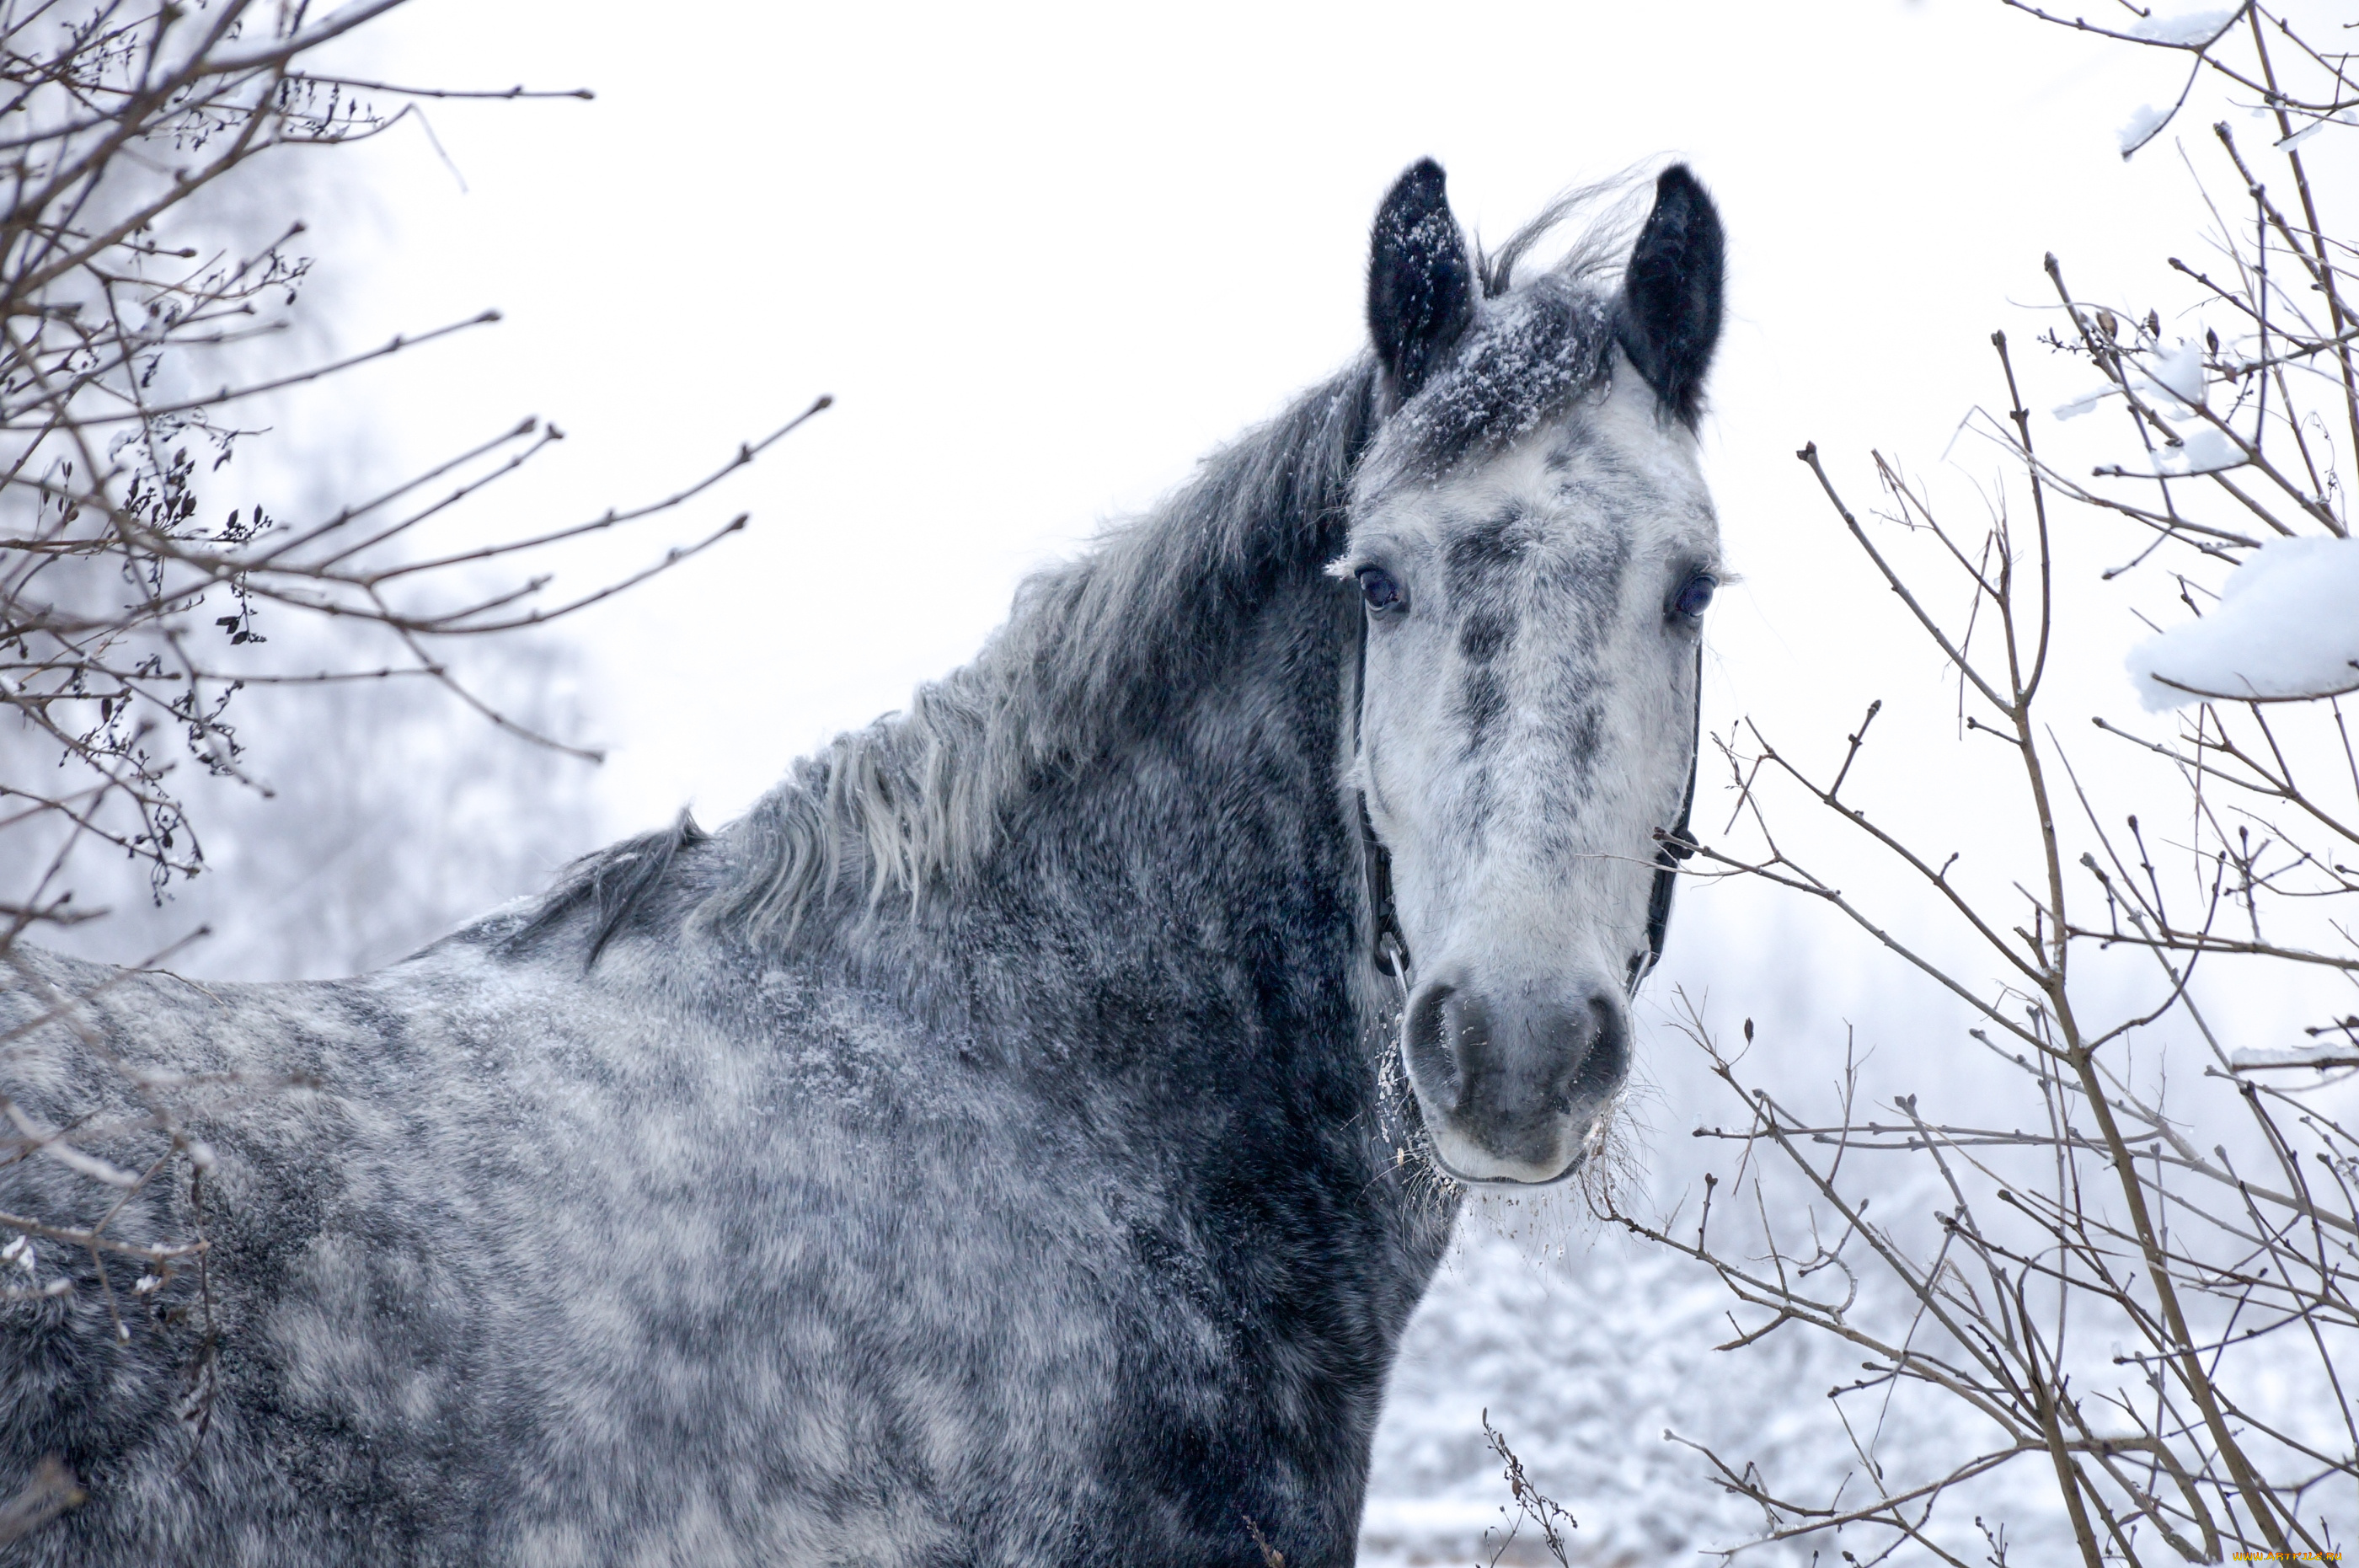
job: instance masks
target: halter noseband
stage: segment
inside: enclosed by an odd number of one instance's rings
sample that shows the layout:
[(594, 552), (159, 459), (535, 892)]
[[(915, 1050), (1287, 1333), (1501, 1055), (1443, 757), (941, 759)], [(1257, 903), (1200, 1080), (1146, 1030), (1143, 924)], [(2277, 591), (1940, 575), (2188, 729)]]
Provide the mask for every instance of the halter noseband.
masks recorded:
[[(1658, 830), (1657, 874), (1649, 895), (1647, 955), (1633, 958), (1625, 985), (1631, 996), (1661, 957), (1680, 866), (1699, 846), (1690, 828), (1700, 760), (1701, 649), (1697, 650), (1694, 714), (1690, 747), (1690, 768), (1678, 822), (1669, 830)], [(1366, 895), (1371, 919), (1371, 962), (1377, 972), (1396, 979), (1405, 1004), (1411, 986), (1411, 955), (1398, 920), (1392, 885), (1389, 853), (1375, 831), (1364, 790), (1354, 789)], [(1364, 706), (1367, 628), (1364, 612), (1356, 615), (1357, 627), (1353, 736), (1353, 757), (1360, 756)]]

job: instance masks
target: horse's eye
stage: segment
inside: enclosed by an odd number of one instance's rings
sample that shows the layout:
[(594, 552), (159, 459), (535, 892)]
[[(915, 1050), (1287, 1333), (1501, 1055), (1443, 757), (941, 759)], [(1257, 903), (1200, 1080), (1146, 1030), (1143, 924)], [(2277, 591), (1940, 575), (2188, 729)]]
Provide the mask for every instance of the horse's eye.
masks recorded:
[(1709, 573), (1698, 573), (1685, 584), (1675, 603), (1675, 608), (1680, 614), (1691, 617), (1700, 616), (1712, 602), (1717, 585), (1716, 579)]
[(1367, 566), (1358, 569), (1355, 574), (1361, 586), (1365, 601), (1371, 609), (1382, 611), (1398, 606), (1404, 603), (1404, 594), (1395, 579), (1380, 567)]

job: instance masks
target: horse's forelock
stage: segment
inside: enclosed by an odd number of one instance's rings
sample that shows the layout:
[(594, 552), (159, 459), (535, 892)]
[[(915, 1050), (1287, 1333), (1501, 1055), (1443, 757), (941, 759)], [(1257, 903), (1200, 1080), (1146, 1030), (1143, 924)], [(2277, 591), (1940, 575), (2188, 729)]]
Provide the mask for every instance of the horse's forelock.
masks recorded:
[(1389, 422), (1363, 481), (1370, 492), (1399, 484), (1439, 480), (1470, 460), (1501, 451), (1541, 425), (1560, 419), (1579, 397), (1606, 384), (1612, 375), (1614, 309), (1612, 297), (1550, 272), (1491, 306), (1474, 331), (1469, 332), (1449, 371), (1438, 376)]
[(1560, 193), (1537, 215), (1516, 231), (1496, 251), (1484, 251), (1477, 256), (1477, 268), (1485, 298), (1497, 298), (1514, 289), (1522, 261), (1552, 234), (1577, 223), (1582, 225), (1563, 254), (1547, 271), (1557, 278), (1610, 293), (1616, 284), (1645, 215), (1640, 201), (1647, 185), (1643, 169), (1635, 167), (1596, 183), (1571, 188)]
[[(1497, 249), (1476, 258), (1485, 307), (1453, 354), (1388, 425), (1363, 479), (1364, 488), (1439, 479), (1470, 459), (1504, 449), (1541, 424), (1562, 417), (1575, 400), (1610, 380), (1621, 273), (1645, 212), (1636, 202), (1644, 186), (1638, 170), (1630, 170), (1602, 182), (1565, 191)], [(1563, 254), (1549, 267), (1525, 276), (1524, 263), (1545, 241), (1578, 224)]]

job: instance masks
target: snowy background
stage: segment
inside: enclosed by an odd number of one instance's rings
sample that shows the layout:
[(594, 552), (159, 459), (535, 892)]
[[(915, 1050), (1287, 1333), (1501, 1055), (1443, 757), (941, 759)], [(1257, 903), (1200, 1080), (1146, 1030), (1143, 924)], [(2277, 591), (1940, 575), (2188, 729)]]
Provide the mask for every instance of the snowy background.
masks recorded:
[[(223, 977), (321, 975), (385, 963), (603, 842), (693, 809), (725, 821), (821, 738), (892, 707), (978, 647), (1024, 573), (1169, 489), (1195, 459), (1358, 351), (1367, 219), (1404, 164), (1439, 157), (1462, 223), (1496, 241), (1563, 187), (1673, 155), (1690, 160), (1721, 203), (1731, 241), (1730, 311), (1703, 441), (1733, 563), (1745, 574), (1712, 611), (1706, 724), (1747, 714), (1829, 755), (1871, 698), (1943, 708), (1950, 684), (1862, 573), (1795, 449), (1811, 439), (1864, 494), (1871, 447), (1973, 487), (2001, 466), (1959, 428), (1975, 400), (1999, 404), (1989, 332), (2008, 330), (2035, 408), (2068, 404), (2089, 382), (2031, 346), (2054, 316), (2040, 256), (2055, 251), (2082, 295), (2143, 299), (2191, 228), (2196, 119), (2125, 165), (2116, 135), (2179, 89), (2180, 63), (2079, 38), (1979, 0), (1681, 5), (994, 6), (810, 7), (723, 3), (664, 14), (581, 0), (421, 0), (371, 32), (353, 73), (408, 84), (595, 88), (594, 103), (440, 103), (373, 147), (325, 159), (307, 197), (321, 258), (313, 311), (342, 352), (498, 307), (504, 323), (366, 369), (275, 410), (276, 447), (240, 459), (241, 482), (299, 498), (360, 491), (539, 414), (569, 440), (496, 496), (497, 527), (516, 531), (664, 495), (830, 392), (838, 403), (684, 521), (597, 543), (568, 560), (568, 582), (621, 573), (743, 508), (753, 526), (712, 554), (517, 652), (479, 655), (475, 673), (518, 713), (610, 752), (598, 769), (516, 746), (421, 691), (254, 696), (258, 768), (278, 797), (210, 796), (214, 875), (85, 939), (132, 961), (205, 920), (217, 933), (176, 966)], [(1719, 1286), (1600, 1229), (1568, 1197), (1476, 1206), (1406, 1346), (1376, 1456), (1364, 1560), (1378, 1564), (1473, 1562), (1505, 1498), (1483, 1411), (1578, 1520), (1578, 1562), (1667, 1563), (1758, 1528), (1665, 1428), (1832, 1491), (1848, 1449), (1822, 1393), (1857, 1370), (1838, 1347), (1789, 1332), (1737, 1356)], [(1892, 984), (1864, 944), (1751, 886), (1690, 887), (1643, 1011), (1642, 1181), (1666, 1209), (1696, 1183), (1712, 1151), (1687, 1134), (1729, 1113), (1668, 1018), (1682, 991), (1723, 1027), (1756, 1019), (1765, 1083), (1822, 1086), (1851, 1029), (1906, 1088), (1973, 1095), (1955, 1008)], [(2059, 661), (2071, 699), (2127, 720), (2138, 707), (2124, 662), (2158, 590), (2133, 579)], [(1869, 767), (1926, 813), (1972, 819), (1978, 800), (1908, 731)], [(1898, 1469), (1953, 1416), (1895, 1403), (1879, 1452)], [(2015, 1497), (2020, 1540), (2040, 1541), (2038, 1504)], [(2068, 545), (2092, 581), (2110, 542)]]

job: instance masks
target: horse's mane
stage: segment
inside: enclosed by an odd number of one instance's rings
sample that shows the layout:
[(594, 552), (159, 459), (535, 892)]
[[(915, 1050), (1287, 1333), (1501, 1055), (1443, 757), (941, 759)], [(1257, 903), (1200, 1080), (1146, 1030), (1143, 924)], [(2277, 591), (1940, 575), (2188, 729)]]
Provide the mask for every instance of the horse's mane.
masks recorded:
[(908, 709), (841, 735), (794, 767), (741, 818), (710, 837), (689, 819), (596, 852), (571, 865), (510, 942), (528, 943), (581, 909), (589, 913), (589, 961), (655, 897), (683, 854), (710, 843), (723, 861), (719, 880), (702, 897), (697, 916), (723, 936), (758, 942), (783, 939), (850, 877), (874, 903), (963, 877), (983, 862), (1010, 806), (1038, 779), (1087, 763), (1152, 716), (1156, 694), (1189, 688), (1226, 645), (1226, 636), (1300, 565), (1321, 566), (1340, 544), (1353, 474), (1378, 419), (1376, 369), (1364, 360), (1304, 395), (1274, 419), (1207, 459), (1191, 478), (1152, 511), (1110, 528), (1085, 555), (1034, 574), (1020, 586), (1011, 615), (970, 664), (917, 689)]
[[(1169, 692), (1190, 689), (1276, 589), (1307, 565), (1316, 572), (1341, 548), (1355, 473), (1386, 413), (1376, 367), (1364, 358), (1212, 456), (1158, 507), (1110, 528), (1085, 555), (1032, 575), (1019, 589), (1012, 614), (971, 663), (917, 690), (908, 709), (835, 737), (715, 836), (689, 819), (596, 852), (571, 866), (509, 942), (524, 944), (586, 909), (589, 961), (655, 899), (682, 855), (709, 844), (719, 853), (717, 880), (703, 880), (694, 916), (724, 938), (759, 943), (784, 940), (849, 877), (873, 905), (965, 877), (984, 861), (1012, 805), (1039, 780), (1103, 757), (1155, 715)], [(1611, 326), (1600, 288), (1626, 249), (1628, 223), (1610, 210), (1532, 283), (1515, 332), (1479, 335), (1456, 366), (1408, 405), (1403, 443), (1417, 467), (1439, 473), (1470, 452), (1520, 433), (1608, 374)], [(1517, 264), (1547, 234), (1630, 188), (1626, 178), (1566, 193), (1478, 265), (1486, 298), (1518, 290)]]
[(804, 760), (723, 835), (734, 841), (743, 873), (707, 909), (715, 924), (757, 938), (786, 932), (848, 871), (864, 878), (871, 899), (908, 893), (973, 870), (992, 845), (1007, 807), (1038, 779), (1086, 763), (1116, 745), (1156, 711), (1158, 695), (1190, 689), (1225, 647), (1225, 637), (1305, 561), (1321, 565), (1341, 540), (1352, 474), (1375, 423), (1374, 367), (1363, 363), (1313, 389), (1274, 419), (1211, 457), (1192, 478), (1154, 511), (1110, 528), (1086, 555), (1032, 575), (1019, 589), (1012, 614), (972, 663), (916, 691), (908, 710), (842, 735)]

